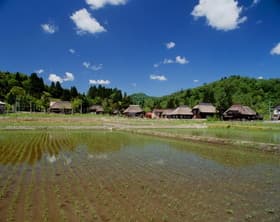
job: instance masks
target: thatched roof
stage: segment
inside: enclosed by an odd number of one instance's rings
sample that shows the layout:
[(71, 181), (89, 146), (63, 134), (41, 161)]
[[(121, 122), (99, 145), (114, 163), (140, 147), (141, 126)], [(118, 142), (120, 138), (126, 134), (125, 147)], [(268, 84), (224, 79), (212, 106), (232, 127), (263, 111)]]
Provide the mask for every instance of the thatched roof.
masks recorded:
[(104, 110), (102, 106), (98, 105), (93, 105), (88, 109), (91, 111), (100, 112), (104, 112)]
[(124, 114), (129, 113), (142, 113), (143, 111), (140, 107), (139, 105), (130, 105), (126, 110), (125, 109), (123, 113), (126, 113)]
[(229, 109), (224, 112), (224, 116), (225, 115), (229, 112), (238, 113), (242, 115), (248, 115), (246, 116), (252, 115), (256, 115), (256, 112), (249, 107), (250, 106), (236, 105), (232, 105)]
[(175, 109), (164, 109), (162, 113), (162, 116), (167, 116), (171, 115), (174, 110)]
[(72, 109), (72, 105), (71, 102), (67, 101), (59, 101), (55, 102), (51, 102), (50, 105), (50, 109)]
[(174, 111), (169, 114), (171, 115), (190, 115), (192, 116), (193, 114), (191, 109), (187, 106), (181, 106), (177, 108), (174, 110)]
[(214, 106), (210, 103), (200, 103), (194, 107), (193, 108), (192, 110), (198, 109), (201, 113), (216, 113), (217, 111), (216, 112), (216, 107)]

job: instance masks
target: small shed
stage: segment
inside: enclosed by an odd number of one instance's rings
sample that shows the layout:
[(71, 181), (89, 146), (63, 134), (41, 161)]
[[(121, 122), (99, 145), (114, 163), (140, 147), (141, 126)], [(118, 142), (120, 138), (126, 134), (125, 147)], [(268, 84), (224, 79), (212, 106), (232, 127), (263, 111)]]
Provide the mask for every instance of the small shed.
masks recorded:
[(212, 103), (199, 103), (199, 104), (194, 107), (193, 107), (192, 111), (194, 116), (193, 118), (198, 119), (205, 119), (209, 117), (212, 117), (217, 114), (217, 112), (216, 107), (211, 104)]
[(164, 109), (161, 115), (161, 118), (171, 118), (171, 116), (172, 112), (176, 109)]
[(275, 120), (280, 120), (280, 105), (276, 106), (273, 110), (273, 114), (272, 119)]
[[(163, 118), (163, 114), (167, 111), (171, 111), (169, 110), (167, 109), (154, 109), (152, 112), (152, 118), (155, 119), (159, 118)], [(173, 111), (172, 109), (171, 112), (172, 111)]]
[(1, 114), (5, 113), (6, 105), (7, 104), (1, 101), (0, 102), (0, 114)]
[(253, 109), (248, 106), (238, 105), (232, 105), (230, 108), (223, 113), (223, 119), (226, 120), (258, 120), (262, 119), (262, 117), (258, 115), (258, 113), (253, 110)]
[(98, 105), (93, 105), (89, 108), (89, 112), (91, 113), (98, 114), (104, 114), (104, 110), (102, 106)]
[(140, 107), (139, 105), (131, 105), (125, 110), (124, 110), (123, 114), (128, 117), (143, 117), (144, 113), (144, 112)]
[(190, 119), (194, 116), (193, 115), (191, 108), (187, 106), (181, 106), (177, 108), (172, 112), (168, 114), (169, 116), (169, 118), (178, 119)]
[(67, 101), (58, 101), (56, 102), (51, 102), (50, 105), (49, 112), (56, 113), (68, 114), (72, 114), (73, 112), (73, 110), (71, 102)]

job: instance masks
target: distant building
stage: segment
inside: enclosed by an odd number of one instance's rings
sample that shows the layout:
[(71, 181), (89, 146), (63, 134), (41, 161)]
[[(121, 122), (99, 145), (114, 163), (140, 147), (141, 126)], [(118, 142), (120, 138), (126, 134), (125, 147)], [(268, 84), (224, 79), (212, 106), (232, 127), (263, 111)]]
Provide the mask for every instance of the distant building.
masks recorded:
[(143, 117), (144, 113), (144, 112), (140, 107), (139, 105), (131, 105), (125, 110), (124, 110), (123, 114), (128, 117)]
[(162, 118), (171, 118), (171, 116), (172, 112), (176, 109), (167, 109), (163, 110), (163, 111), (161, 115)]
[(272, 119), (275, 120), (280, 120), (280, 105), (279, 105), (275, 107), (273, 111), (273, 114)]
[(193, 116), (192, 110), (187, 106), (181, 106), (177, 108), (171, 112), (166, 114), (167, 118), (178, 119), (191, 119)]
[(68, 114), (72, 114), (73, 112), (73, 110), (71, 102), (67, 101), (58, 101), (56, 102), (51, 102), (50, 105), (49, 112), (56, 113)]
[(102, 106), (98, 105), (93, 105), (89, 108), (89, 112), (91, 113), (98, 114), (96, 115), (100, 114), (104, 114), (104, 110)]
[[(163, 114), (167, 112), (165, 111), (170, 111), (170, 110), (166, 109), (154, 109), (152, 112), (152, 118), (155, 119), (160, 118), (164, 118)], [(171, 112), (172, 111), (173, 111), (172, 109)]]
[(5, 113), (6, 105), (7, 104), (1, 101), (0, 102), (0, 114), (1, 114)]
[(193, 107), (192, 111), (194, 115), (193, 119), (194, 118), (197, 119), (204, 119), (210, 117), (212, 117), (217, 114), (217, 111), (215, 106), (214, 106), (210, 103), (199, 103), (199, 104), (194, 107)]
[(229, 109), (224, 112), (223, 117), (224, 120), (258, 120), (262, 119), (262, 117), (258, 115), (255, 111), (248, 106), (238, 105), (232, 105)]

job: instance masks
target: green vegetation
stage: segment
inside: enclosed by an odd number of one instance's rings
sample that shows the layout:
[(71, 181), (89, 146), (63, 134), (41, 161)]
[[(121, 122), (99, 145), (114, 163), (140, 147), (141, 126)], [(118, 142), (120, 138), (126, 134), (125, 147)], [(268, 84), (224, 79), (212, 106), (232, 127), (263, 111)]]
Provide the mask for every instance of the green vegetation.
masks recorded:
[(267, 80), (236, 76), (226, 77), (214, 82), (196, 88), (184, 90), (162, 97), (151, 97), (143, 93), (135, 94), (128, 96), (120, 90), (115, 88), (106, 88), (103, 86), (91, 86), (88, 90), (87, 94), (81, 94), (74, 86), (69, 89), (63, 89), (59, 82), (52, 82), (50, 86), (46, 85), (42, 78), (38, 77), (36, 73), (33, 73), (29, 76), (19, 73), (0, 72), (0, 100), (5, 100), (8, 104), (8, 109), (15, 111), (47, 111), (51, 100), (60, 100), (71, 101), (75, 112), (86, 113), (91, 105), (101, 105), (104, 109), (105, 113), (111, 114), (115, 111), (122, 111), (130, 104), (139, 104), (146, 112), (151, 111), (155, 108), (174, 108), (180, 105), (187, 105), (192, 107), (201, 102), (206, 102), (214, 104), (221, 113), (222, 113), (233, 104), (238, 104), (247, 105), (251, 107), (266, 118), (268, 118), (272, 108), (280, 103), (280, 78)]
[(220, 80), (196, 88), (184, 90), (165, 96), (158, 98), (150, 97), (144, 94), (137, 94), (131, 95), (131, 100), (138, 104), (142, 105), (147, 110), (151, 110), (154, 108), (174, 108), (180, 105), (187, 105), (192, 107), (201, 102), (206, 102), (214, 104), (218, 109), (222, 113), (233, 104), (240, 104), (249, 106), (268, 119), (269, 113), (269, 108), (272, 108), (280, 103), (280, 79), (268, 79), (268, 80), (251, 78), (238, 76), (224, 77)]

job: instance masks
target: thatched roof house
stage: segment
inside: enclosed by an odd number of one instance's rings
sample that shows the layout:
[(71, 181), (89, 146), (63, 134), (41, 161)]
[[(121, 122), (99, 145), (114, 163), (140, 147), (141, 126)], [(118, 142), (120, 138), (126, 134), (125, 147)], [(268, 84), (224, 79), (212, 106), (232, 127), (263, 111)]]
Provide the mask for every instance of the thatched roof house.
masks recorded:
[(92, 105), (89, 109), (90, 113), (101, 114), (105, 113), (104, 112), (104, 110), (102, 106), (98, 105)]
[(164, 114), (172, 112), (174, 109), (170, 110), (171, 109), (154, 109), (152, 112), (152, 118), (163, 118), (164, 116)]
[(210, 103), (199, 103), (199, 104), (194, 107), (193, 107), (192, 111), (194, 115), (194, 118), (205, 118), (213, 116), (217, 113), (216, 107), (214, 106)]
[(1, 101), (0, 102), (0, 114), (1, 114), (5, 113), (5, 109), (6, 103), (5, 103)]
[(53, 113), (60, 113), (69, 114), (73, 113), (73, 110), (71, 102), (67, 101), (58, 101), (56, 102), (51, 102), (50, 105), (49, 111)]
[(162, 118), (171, 118), (171, 116), (172, 112), (176, 109), (164, 109), (161, 115)]
[(181, 106), (177, 108), (170, 113), (168, 114), (167, 115), (168, 118), (183, 119), (191, 119), (193, 116), (192, 110), (187, 106)]
[(262, 119), (255, 111), (248, 106), (238, 105), (232, 105), (229, 109), (224, 112), (223, 117), (224, 120), (253, 120)]
[(279, 105), (275, 107), (273, 111), (273, 114), (272, 119), (275, 120), (280, 120), (280, 105)]
[(124, 110), (123, 114), (129, 117), (143, 117), (144, 111), (141, 109), (139, 105), (131, 105), (125, 110)]

